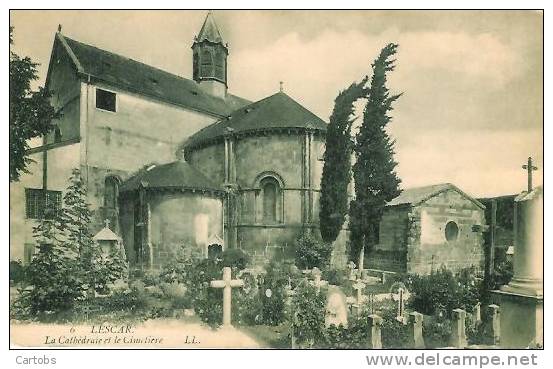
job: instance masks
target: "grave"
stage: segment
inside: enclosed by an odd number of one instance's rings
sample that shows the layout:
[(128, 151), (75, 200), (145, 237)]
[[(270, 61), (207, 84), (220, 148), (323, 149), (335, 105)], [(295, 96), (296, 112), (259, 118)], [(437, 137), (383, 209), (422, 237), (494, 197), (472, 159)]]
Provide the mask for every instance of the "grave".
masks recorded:
[[(496, 291), (494, 298), (501, 307), (500, 324), (502, 330), (501, 335), (501, 347), (509, 348), (543, 347), (543, 187), (540, 186), (528, 192), (524, 192), (515, 199), (515, 239), (514, 274), (510, 283)], [(529, 190), (532, 182), (529, 178)]]
[(231, 267), (223, 267), (223, 279), (219, 280), (211, 281), (210, 285), (213, 288), (223, 288), (223, 327), (227, 327), (231, 326), (231, 300), (232, 296), (231, 295), (232, 288), (243, 287), (244, 285), (244, 281), (239, 279), (232, 280), (231, 275)]
[(327, 293), (326, 311), (325, 318), (325, 326), (328, 327), (331, 325), (342, 325), (347, 328), (348, 324), (348, 312), (345, 293), (337, 286), (329, 285)]

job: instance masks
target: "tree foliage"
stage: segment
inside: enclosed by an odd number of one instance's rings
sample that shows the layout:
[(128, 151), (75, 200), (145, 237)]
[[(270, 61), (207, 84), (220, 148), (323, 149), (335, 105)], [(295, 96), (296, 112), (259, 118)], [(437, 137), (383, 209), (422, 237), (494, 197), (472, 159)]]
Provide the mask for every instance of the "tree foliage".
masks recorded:
[(348, 188), (351, 178), (351, 155), (352, 151), (351, 128), (354, 121), (354, 103), (366, 93), (365, 86), (366, 78), (359, 83), (353, 83), (336, 97), (333, 111), (329, 123), (326, 135), (326, 149), (324, 155), (324, 163), (321, 182), (320, 213), (319, 214), (321, 235), (324, 241), (331, 243), (335, 241), (344, 223), (348, 210)]
[(102, 255), (100, 246), (94, 242), (89, 228), (92, 220), (92, 213), (87, 202), (87, 192), (78, 169), (74, 169), (64, 196), (64, 205), (61, 210), (54, 213), (50, 211), (33, 230), (34, 237), (38, 246), (38, 252), (33, 258), (29, 267), (28, 276), (30, 288), (27, 296), (22, 297), (28, 301), (31, 314), (47, 312), (56, 313), (71, 309), (75, 303), (85, 298), (87, 292), (91, 290), (105, 292), (109, 283), (119, 279), (124, 279), (126, 275), (126, 263), (119, 252), (113, 250), (107, 255)]
[(387, 124), (393, 119), (387, 114), (393, 109), (392, 105), (402, 94), (391, 95), (386, 85), (387, 79), (387, 73), (393, 71), (395, 67), (393, 57), (396, 53), (398, 45), (391, 43), (382, 49), (380, 54), (372, 65), (373, 73), (367, 95), (367, 102), (363, 115), (363, 121), (355, 138), (354, 151), (357, 159), (353, 167), (353, 174), (355, 185), (355, 197), (350, 206), (350, 220), (351, 256), (357, 257), (363, 244), (366, 252), (371, 250), (378, 241), (379, 224), (385, 204), (400, 194), (399, 185), (401, 181), (394, 170), (397, 164), (394, 160), (394, 142), (386, 132)]
[[(37, 69), (38, 63), (34, 62), (28, 57), (22, 58), (10, 49), (9, 78), (9, 116), (10, 182), (17, 181), (22, 173), (28, 173), (27, 166), (32, 161), (25, 152), (29, 149), (28, 139), (45, 135), (53, 129), (52, 120), (60, 116), (50, 104), (49, 99), (51, 94), (42, 87), (35, 91), (31, 90), (31, 82), (38, 79)], [(13, 45), (13, 27), (10, 27), (10, 45)]]
[(331, 253), (332, 252), (331, 245), (319, 239), (315, 238), (311, 232), (303, 232), (295, 241), (295, 263), (298, 268), (303, 269), (310, 269), (317, 267), (320, 269), (326, 269), (330, 261)]

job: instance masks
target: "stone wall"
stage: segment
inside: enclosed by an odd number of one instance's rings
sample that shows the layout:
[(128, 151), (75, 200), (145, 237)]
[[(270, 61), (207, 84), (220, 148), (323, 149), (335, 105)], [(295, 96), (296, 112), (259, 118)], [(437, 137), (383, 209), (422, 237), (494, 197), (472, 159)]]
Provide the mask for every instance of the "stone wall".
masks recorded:
[[(433, 197), (412, 210), (411, 219), (411, 226), (408, 241), (407, 271), (412, 273), (427, 274), (443, 265), (452, 270), (456, 270), (473, 266), (479, 268), (483, 266), (484, 251), (482, 234), (472, 231), (472, 226), (478, 224), (485, 224), (484, 210), (480, 208), (469, 199), (454, 190), (448, 190)], [(446, 240), (445, 228), (448, 222), (454, 222), (458, 228), (458, 234), (456, 239)]]
[[(151, 267), (158, 268), (170, 261), (175, 259), (182, 247), (193, 249), (195, 254), (197, 250), (205, 255), (208, 240), (213, 234), (223, 238), (222, 222), (223, 208), (221, 199), (198, 192), (173, 192), (150, 190), (147, 196), (150, 223), (148, 227), (150, 233), (148, 237), (150, 247)], [(134, 206), (137, 200), (136, 195), (131, 195), (134, 199), (127, 198), (120, 210), (122, 236), (125, 248), (131, 264), (136, 264), (136, 254), (134, 248)]]

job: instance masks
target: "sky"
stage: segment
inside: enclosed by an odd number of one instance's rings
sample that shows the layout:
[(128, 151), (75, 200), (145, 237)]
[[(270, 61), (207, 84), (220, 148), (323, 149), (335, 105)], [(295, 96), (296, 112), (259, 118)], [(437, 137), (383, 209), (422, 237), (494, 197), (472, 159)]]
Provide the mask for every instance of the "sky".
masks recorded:
[[(278, 92), (280, 80), (284, 82), (284, 91), (327, 122), (337, 94), (351, 83), (371, 74), (371, 63), (386, 44), (392, 42), (399, 44), (396, 68), (388, 77), (388, 86), (392, 93), (404, 93), (395, 105), (387, 132), (395, 139), (397, 170), (403, 188), (450, 182), (474, 196), (491, 196), (517, 193), (526, 189), (527, 178), (522, 166), (530, 155), (539, 169), (534, 174), (534, 184), (543, 184), (543, 13), (531, 11), (214, 11), (213, 15), (229, 48), (228, 84), (230, 92), (254, 101)], [(61, 23), (63, 35), (131, 58), (187, 78), (192, 76), (192, 40), (201, 27), (207, 11), (20, 11), (10, 11), (10, 24), (15, 27), (13, 51), (40, 63), (38, 86), (44, 83), (55, 32)]]

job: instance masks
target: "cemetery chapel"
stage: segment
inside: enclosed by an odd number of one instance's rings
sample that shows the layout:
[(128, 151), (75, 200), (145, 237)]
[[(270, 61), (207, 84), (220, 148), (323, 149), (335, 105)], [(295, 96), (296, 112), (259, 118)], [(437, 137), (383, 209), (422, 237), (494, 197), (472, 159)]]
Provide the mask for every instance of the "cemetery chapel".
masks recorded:
[[(34, 161), (18, 183), (10, 185), (10, 212), (11, 258), (28, 263), (37, 247), (31, 230), (44, 215), (45, 197), (49, 207), (61, 207), (68, 178), (74, 168), (79, 168), (88, 193), (88, 201), (94, 211), (93, 233), (107, 226), (121, 237), (129, 265), (158, 268), (183, 250), (190, 255), (207, 257), (228, 248), (241, 248), (259, 262), (271, 257), (293, 258), (294, 240), (307, 228), (318, 234), (320, 184), (322, 173), (326, 123), (281, 90), (256, 102), (229, 93), (227, 61), (231, 53), (210, 11), (191, 44), (193, 63), (191, 80), (73, 39), (63, 34), (60, 27), (55, 35), (45, 85), (52, 94), (52, 105), (63, 114), (52, 133), (44, 137), (42, 144), (28, 151)], [(481, 247), (481, 236), (466, 233), (472, 223), (480, 223), (482, 210), (479, 204), (452, 186), (428, 194), (433, 196), (449, 191), (458, 194), (459, 215), (465, 217), (452, 242), (440, 233), (433, 244), (449, 242), (460, 250), (460, 257)], [(344, 229), (334, 244), (333, 262), (344, 264), (347, 235)], [(412, 247), (401, 243), (407, 236), (396, 232), (408, 226), (393, 227), (395, 246), (387, 254)], [(444, 205), (451, 213), (438, 221), (441, 228), (456, 216), (452, 206)], [(402, 223), (409, 216), (397, 213)], [(412, 253), (422, 259), (428, 255)], [(444, 251), (444, 259), (452, 254)]]

